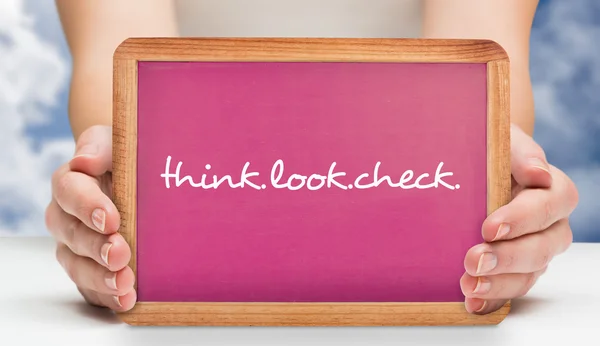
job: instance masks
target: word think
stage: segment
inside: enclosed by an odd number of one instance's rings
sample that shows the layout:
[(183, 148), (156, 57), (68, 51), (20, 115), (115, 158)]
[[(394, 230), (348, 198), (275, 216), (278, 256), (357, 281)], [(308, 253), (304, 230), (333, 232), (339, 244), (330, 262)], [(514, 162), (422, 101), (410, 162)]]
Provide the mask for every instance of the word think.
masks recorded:
[[(376, 163), (371, 177), (366, 173), (361, 174), (349, 184), (342, 183), (341, 178), (347, 176), (345, 172), (335, 170), (336, 162), (331, 164), (326, 175), (315, 173), (311, 175), (291, 174), (287, 179), (283, 179), (284, 171), (284, 161), (280, 159), (273, 164), (270, 174), (270, 186), (277, 189), (298, 190), (304, 188), (314, 191), (324, 188), (338, 188), (344, 190), (355, 189), (368, 189), (377, 187), (384, 183), (393, 188), (410, 189), (426, 189), (442, 187), (452, 190), (461, 188), (459, 184), (453, 185), (447, 183), (442, 179), (452, 176), (453, 172), (442, 172), (443, 162), (439, 163), (433, 178), (427, 173), (421, 174), (412, 181), (416, 174), (411, 170), (404, 171), (397, 182), (393, 182), (391, 176), (385, 175), (379, 178), (379, 170), (381, 162)], [(258, 183), (259, 172), (249, 171), (250, 162), (246, 162), (242, 169), (238, 179), (234, 179), (232, 175), (225, 175), (219, 178), (215, 174), (210, 178), (205, 172), (197, 182), (191, 175), (182, 176), (181, 170), (183, 162), (179, 162), (174, 173), (171, 172), (171, 155), (166, 158), (165, 172), (160, 175), (164, 180), (166, 189), (170, 189), (172, 180), (177, 188), (187, 183), (192, 188), (217, 189), (223, 185), (233, 189), (246, 187), (258, 190), (266, 189), (267, 185)], [(430, 182), (426, 184), (422, 183), (426, 178)], [(206, 170), (210, 170), (211, 166), (207, 163)]]

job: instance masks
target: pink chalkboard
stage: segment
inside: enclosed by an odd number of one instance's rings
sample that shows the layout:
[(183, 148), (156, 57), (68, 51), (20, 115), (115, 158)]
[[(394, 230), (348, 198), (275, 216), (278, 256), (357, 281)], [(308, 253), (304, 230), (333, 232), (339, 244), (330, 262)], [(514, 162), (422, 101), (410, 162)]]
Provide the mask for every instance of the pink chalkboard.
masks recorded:
[[(457, 67), (447, 64), (195, 62), (139, 62), (139, 75), (137, 216), (138, 238), (138, 298), (145, 301), (464, 301), (458, 280), (464, 272), (463, 258), (469, 248), (481, 241), (481, 225), (486, 216), (486, 101), (486, 64), (465, 64)], [(261, 189), (239, 185), (246, 161), (249, 181)], [(349, 188), (362, 173), (369, 174), (359, 182), (372, 188)], [(435, 182), (439, 164), (443, 182), (451, 188)], [(374, 170), (379, 161), (379, 184), (374, 184)], [(287, 185), (292, 174), (298, 174), (289, 187), (277, 188), (273, 185)], [(405, 173), (403, 186), (391, 187), (385, 177), (397, 186)], [(416, 177), (429, 173), (415, 188)], [(214, 188), (214, 174), (223, 183)], [(198, 187), (204, 173), (206, 183)], [(333, 175), (327, 177), (334, 162)], [(183, 179), (191, 175), (193, 183)], [(174, 175), (165, 179), (163, 173)]]
[(200, 59), (136, 59), (135, 166), (135, 229), (134, 252), (138, 302), (254, 303), (463, 302), (459, 281), (464, 272), (464, 256), (469, 248), (482, 242), (481, 226), (489, 211), (489, 67), (486, 62), (336, 61), (280, 61)]

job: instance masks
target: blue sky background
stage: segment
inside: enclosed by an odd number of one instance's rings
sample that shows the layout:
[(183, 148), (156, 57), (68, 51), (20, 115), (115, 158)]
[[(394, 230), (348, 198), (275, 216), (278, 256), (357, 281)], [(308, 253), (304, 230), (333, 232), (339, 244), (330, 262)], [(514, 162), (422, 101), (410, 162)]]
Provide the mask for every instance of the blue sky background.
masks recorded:
[[(71, 61), (54, 6), (54, 1), (20, 0), (3, 0), (0, 4), (0, 145), (4, 148), (0, 153), (0, 236), (26, 236), (47, 234), (43, 222), (43, 213), (50, 197), (49, 180), (54, 169), (72, 154), (73, 147), (67, 114), (68, 80)], [(566, 172), (576, 183), (580, 192), (580, 203), (571, 220), (575, 241), (587, 241), (600, 242), (600, 203), (595, 200), (600, 192), (600, 101), (600, 0), (542, 0), (535, 18), (531, 41), (531, 69), (536, 107), (536, 128), (535, 139), (544, 147), (549, 161)]]

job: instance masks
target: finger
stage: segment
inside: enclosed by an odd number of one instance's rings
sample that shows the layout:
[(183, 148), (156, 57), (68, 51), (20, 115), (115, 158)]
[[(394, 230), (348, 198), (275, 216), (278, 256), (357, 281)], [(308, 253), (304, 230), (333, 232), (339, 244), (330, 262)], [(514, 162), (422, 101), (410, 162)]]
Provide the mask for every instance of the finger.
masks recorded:
[(82, 295), (87, 303), (93, 306), (108, 308), (114, 311), (118, 311), (123, 312), (132, 309), (135, 305), (137, 298), (137, 293), (133, 289), (127, 293), (121, 296), (117, 296), (105, 294), (100, 294), (94, 291), (87, 289), (77, 288)]
[(131, 256), (131, 250), (121, 234), (115, 233), (108, 236), (101, 234), (89, 228), (78, 219), (71, 215), (64, 212), (54, 199), (47, 208), (46, 213), (46, 224), (50, 234), (59, 242), (65, 244), (74, 254), (92, 259), (112, 271), (117, 271), (122, 269), (129, 263)]
[(563, 219), (541, 232), (530, 234), (511, 240), (479, 244), (468, 250), (464, 263), (466, 272), (470, 275), (475, 276), (492, 275), (508, 273), (528, 273), (540, 270), (548, 265), (553, 257), (567, 250), (572, 241), (572, 233), (567, 219)]
[(52, 187), (53, 197), (61, 208), (67, 213), (72, 215), (79, 219), (88, 227), (102, 233), (108, 234), (116, 232), (120, 225), (120, 218), (116, 207), (108, 196), (101, 190), (98, 180), (88, 175), (78, 172), (69, 171), (67, 166), (65, 166), (55, 172), (52, 178)]
[(545, 272), (546, 268), (531, 273), (509, 274), (504, 274), (476, 277), (465, 273), (460, 281), (462, 291), (466, 298), (477, 298), (485, 300), (506, 299), (513, 299), (526, 295), (535, 284), (540, 276)]
[(75, 155), (70, 161), (69, 166), (71, 170), (87, 174), (93, 176), (99, 176), (107, 172), (112, 171), (112, 128), (109, 126), (96, 125), (90, 127), (81, 133), (77, 141)]
[(511, 172), (516, 182), (520, 185), (527, 187), (535, 187), (546, 188), (551, 186), (552, 182), (552, 177), (550, 173), (550, 169), (544, 152), (540, 146), (533, 140), (533, 138), (521, 130), (517, 125), (511, 124)]
[(498, 310), (504, 306), (508, 301), (507, 299), (485, 300), (478, 298), (465, 298), (465, 304), (466, 310), (470, 313), (481, 315), (492, 313)]
[(78, 290), (83, 297), (86, 302), (90, 305), (98, 307), (107, 307), (100, 299), (98, 293), (94, 291), (87, 289), (83, 289), (79, 287), (77, 287)]
[(497, 209), (485, 220), (482, 226), (482, 234), (485, 241), (492, 241), (512, 239), (548, 228), (559, 220), (566, 218), (574, 211), (578, 202), (578, 192), (573, 182), (561, 171), (551, 166), (554, 177), (552, 187), (548, 189), (526, 189), (517, 194), (511, 202)]
[(108, 307), (115, 311), (119, 311), (123, 312), (132, 309), (135, 305), (137, 298), (137, 292), (133, 289), (125, 294), (120, 296), (116, 296), (104, 294), (99, 295), (100, 300)]
[(128, 266), (117, 272), (112, 272), (89, 258), (79, 256), (73, 253), (65, 244), (59, 243), (57, 246), (56, 256), (58, 261), (75, 284), (82, 289), (86, 289), (94, 291), (100, 294), (105, 294), (113, 296), (119, 296), (124, 295), (134, 288), (134, 275), (132, 270)]

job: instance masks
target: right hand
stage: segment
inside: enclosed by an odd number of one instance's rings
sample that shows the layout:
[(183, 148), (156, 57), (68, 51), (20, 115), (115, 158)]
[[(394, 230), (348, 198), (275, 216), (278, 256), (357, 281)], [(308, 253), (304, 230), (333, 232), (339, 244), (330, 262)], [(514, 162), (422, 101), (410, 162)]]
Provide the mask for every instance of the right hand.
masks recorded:
[(120, 225), (120, 214), (111, 199), (112, 177), (112, 131), (110, 127), (97, 125), (91, 127), (82, 133), (77, 141), (75, 155), (69, 162), (62, 165), (54, 172), (52, 179), (52, 199), (46, 210), (45, 224), (51, 235), (57, 240), (56, 258), (87, 302), (92, 305), (109, 308), (116, 311), (126, 311), (133, 307), (137, 298), (134, 288), (134, 274), (128, 263), (131, 257), (131, 251), (125, 240), (117, 231)]

